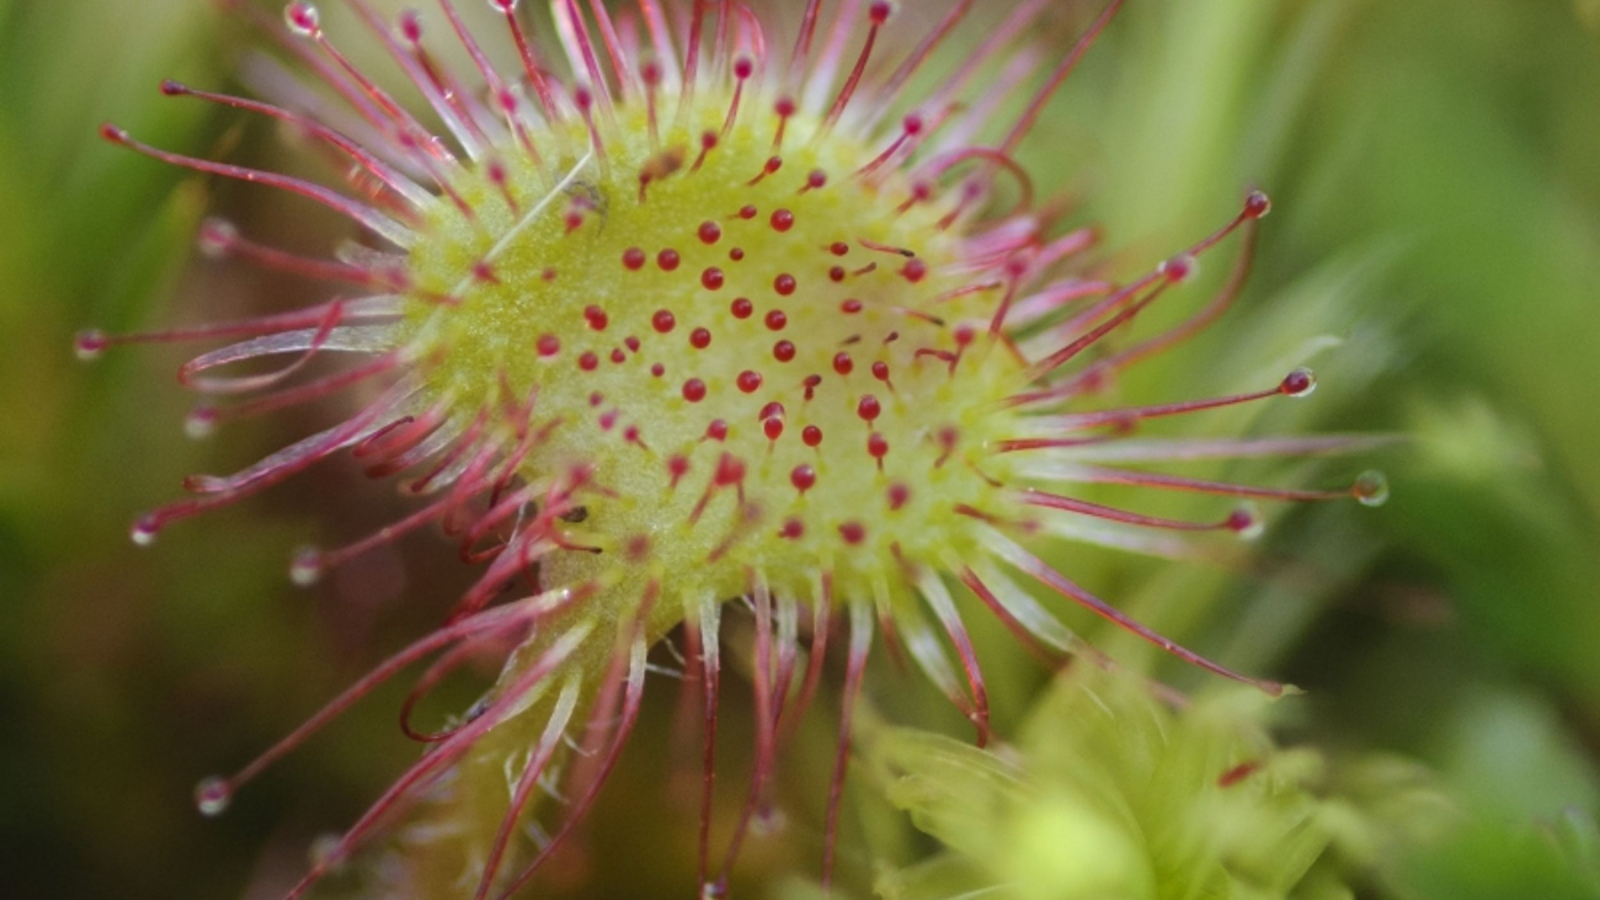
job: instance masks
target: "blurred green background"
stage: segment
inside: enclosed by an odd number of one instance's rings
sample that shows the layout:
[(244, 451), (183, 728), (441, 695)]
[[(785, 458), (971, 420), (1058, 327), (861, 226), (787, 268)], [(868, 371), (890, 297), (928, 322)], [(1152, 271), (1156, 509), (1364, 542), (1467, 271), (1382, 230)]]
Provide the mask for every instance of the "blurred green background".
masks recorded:
[[(1043, 186), (1072, 191), (1129, 263), (1149, 264), (1223, 221), (1250, 186), (1273, 195), (1257, 272), (1239, 308), (1200, 342), (1145, 369), (1126, 386), (1147, 396), (1194, 396), (1311, 359), (1323, 380), (1314, 402), (1232, 419), (1232, 430), (1379, 430), (1411, 436), (1405, 447), (1380, 454), (1395, 495), (1380, 511), (1341, 506), (1276, 513), (1262, 564), (1241, 572), (1072, 551), (1057, 562), (1147, 621), (1239, 668), (1281, 676), (1309, 690), (1284, 713), (1286, 735), (1341, 755), (1384, 750), (1424, 764), (1483, 827), (1474, 843), (1418, 866), (1403, 882), (1415, 897), (1565, 897), (1530, 876), (1551, 854), (1508, 837), (1568, 812), (1600, 809), (1600, 341), (1600, 4), (1588, 0), (1134, 0), (1050, 110), (1023, 158)], [(302, 422), (250, 424), (198, 445), (182, 436), (186, 400), (171, 376), (183, 356), (167, 348), (116, 352), (89, 368), (72, 358), (72, 333), (204, 321), (277, 305), (303, 285), (189, 258), (197, 219), (222, 210), (268, 241), (323, 253), (343, 232), (293, 199), (192, 177), (103, 145), (94, 128), (110, 118), (160, 146), (319, 173), (260, 123), (156, 95), (159, 78), (233, 85), (251, 41), (238, 23), (203, 0), (0, 0), (0, 895), (10, 899), (271, 897), (303, 866), (309, 840), (350, 820), (414, 752), (393, 727), (400, 688), (380, 694), (247, 792), (221, 820), (201, 820), (189, 799), (199, 777), (240, 764), (390, 649), (435, 622), (465, 576), (430, 535), (363, 560), (314, 592), (292, 591), (283, 570), (294, 545), (360, 534), (400, 508), (386, 486), (357, 483), (340, 464), (136, 550), (125, 533), (133, 514), (174, 496), (182, 474), (233, 468), (309, 430)], [(583, 896), (685, 897), (692, 889), (694, 815), (662, 753), (633, 752), (613, 782), (591, 831), (590, 863), (553, 874), (545, 890)], [(786, 828), (753, 842), (741, 868), (740, 896), (768, 896), (790, 877), (814, 878), (831, 724), (816, 716), (783, 766), (795, 811)], [(847, 888), (865, 895), (874, 857), (905, 864), (929, 846), (867, 795), (851, 802), (843, 852)], [(1019, 723), (1047, 679), (996, 626), (977, 629), (1002, 727)], [(884, 669), (869, 697), (886, 718), (960, 731), (917, 679)], [(670, 744), (672, 691), (658, 690), (636, 747)], [(1094, 4), (1064, 3), (1055, 30), (1068, 35)], [(1159, 675), (1187, 688), (1204, 680), (1160, 662)], [(1130, 660), (1144, 651), (1106, 635), (1105, 647)]]

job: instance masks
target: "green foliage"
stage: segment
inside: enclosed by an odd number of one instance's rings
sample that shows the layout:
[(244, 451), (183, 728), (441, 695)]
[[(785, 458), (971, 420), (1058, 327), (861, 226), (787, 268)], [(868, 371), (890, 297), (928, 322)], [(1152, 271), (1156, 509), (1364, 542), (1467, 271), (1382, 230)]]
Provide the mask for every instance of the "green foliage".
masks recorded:
[(1466, 824), (1447, 841), (1407, 860), (1399, 874), (1399, 896), (1429, 900), (1498, 900), (1515, 897), (1536, 897), (1542, 900), (1593, 900), (1600, 895), (1600, 833), (1591, 817), (1574, 812), (1549, 825), (1509, 825), (1486, 820)]
[(1346, 833), (1359, 840), (1370, 826), (1351, 805), (1319, 795), (1326, 761), (1312, 750), (1276, 748), (1264, 729), (1265, 701), (1257, 695), (1230, 691), (1198, 702), (1173, 704), (1140, 679), (1084, 670), (1061, 679), (1034, 711), (1018, 745), (988, 752), (930, 733), (884, 727), (870, 730), (863, 752), (888, 799), (950, 850), (937, 876), (925, 865), (884, 879), (879, 893), (895, 900), (956, 896), (975, 879), (993, 895), (1034, 900), (1197, 900), (1349, 897), (1332, 865), (1330, 849)]

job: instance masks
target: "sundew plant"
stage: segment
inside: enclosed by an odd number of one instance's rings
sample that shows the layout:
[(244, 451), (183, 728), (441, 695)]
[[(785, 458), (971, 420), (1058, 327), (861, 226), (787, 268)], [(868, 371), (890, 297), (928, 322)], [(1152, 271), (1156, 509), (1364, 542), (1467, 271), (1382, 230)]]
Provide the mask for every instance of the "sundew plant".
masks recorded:
[[(442, 733), (404, 727), (426, 749), (343, 835), (324, 846), (291, 897), (303, 894), (403, 817), (429, 823), (369, 878), (375, 895), (485, 898), (517, 895), (572, 832), (606, 781), (644, 705), (649, 651), (671, 633), (681, 634), (705, 740), (699, 850), (701, 893), (718, 896), (751, 822), (771, 806), (778, 745), (823, 685), (830, 646), (844, 657), (840, 726), (817, 873), (830, 881), (853, 709), (875, 640), (903, 654), (970, 720), (979, 746), (991, 739), (988, 692), (957, 597), (966, 592), (1026, 642), (1116, 669), (1057, 621), (1052, 604), (1078, 605), (1199, 668), (1277, 696), (1284, 685), (1235, 672), (1146, 628), (1045, 560), (1052, 546), (1070, 540), (1158, 554), (1260, 532), (1256, 501), (1385, 500), (1388, 487), (1376, 472), (1320, 489), (1237, 484), (1164, 473), (1160, 462), (1340, 453), (1372, 445), (1356, 436), (1147, 438), (1149, 421), (1310, 396), (1317, 381), (1304, 367), (1221, 396), (1114, 397), (1120, 374), (1187, 341), (1228, 311), (1247, 280), (1268, 196), (1250, 190), (1205, 233), (1125, 281), (1109, 277), (1098, 230), (1075, 221), (1066, 200), (1038, 195), (1015, 153), (1124, 0), (1088, 11), (1067, 43), (1040, 38), (1057, 27), (1051, 3), (810, 2), (784, 9), (724, 0), (614, 4), (491, 0), (487, 16), (447, 0), (390, 19), (367, 0), (347, 0), (349, 30), (299, 0), (272, 16), (243, 1), (224, 4), (288, 65), (259, 100), (167, 80), (159, 90), (176, 102), (216, 104), (290, 128), (344, 172), (339, 186), (166, 151), (108, 123), (104, 140), (180, 168), (288, 192), (352, 221), (360, 236), (317, 259), (288, 253), (212, 218), (197, 236), (203, 252), (337, 286), (333, 298), (286, 312), (176, 331), (78, 336), (82, 357), (134, 342), (211, 342), (178, 376), (203, 398), (186, 423), (197, 437), (246, 416), (284, 416), (334, 395), (348, 396), (347, 418), (230, 475), (189, 477), (187, 497), (137, 517), (132, 539), (148, 545), (175, 524), (258, 493), (338, 454), (416, 497), (415, 510), (364, 540), (295, 554), (290, 577), (305, 586), (354, 557), (420, 528), (444, 531), (479, 575), (438, 628), (395, 654), (253, 763), (198, 787), (200, 811), (219, 815), (248, 781), (382, 682), (426, 660), (415, 699), (469, 659), (498, 655), (496, 685)], [(748, 798), (726, 848), (709, 840), (727, 603), (750, 608), (754, 740)], [(1085, 500), (1084, 484), (1215, 495), (1215, 516), (1191, 522)], [(1141, 314), (1157, 304), (1187, 308), (1176, 324), (1141, 329)], [(1215, 293), (1196, 295), (1192, 275), (1212, 260), (1227, 271)], [(381, 45), (388, 65), (357, 64), (356, 42)]]

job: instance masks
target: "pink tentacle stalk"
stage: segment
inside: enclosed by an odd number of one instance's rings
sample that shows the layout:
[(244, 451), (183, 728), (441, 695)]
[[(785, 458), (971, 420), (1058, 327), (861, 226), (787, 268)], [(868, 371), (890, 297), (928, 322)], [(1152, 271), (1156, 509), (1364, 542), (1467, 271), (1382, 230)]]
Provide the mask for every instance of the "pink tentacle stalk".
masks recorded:
[(588, 90), (592, 93), (608, 126), (615, 128), (614, 106), (609, 85), (600, 67), (588, 26), (577, 6), (576, 0), (558, 0), (555, 18), (558, 34), (570, 57), (581, 60), (588, 77)]
[(508, 808), (500, 823), (481, 878), (474, 894), (475, 900), (485, 900), (500, 869), (514, 832), (539, 782), (553, 758), (571, 718), (581, 690), (581, 683), (576, 676), (569, 676), (556, 703), (555, 708), (529, 759), (518, 778)]
[(1247, 510), (1236, 510), (1223, 520), (1216, 522), (1198, 522), (1138, 514), (1095, 503), (1049, 493), (1030, 488), (1023, 492), (1021, 501), (1038, 507), (1082, 515), (1150, 528), (1197, 532), (1226, 530), (1242, 534), (1250, 532), (1259, 525), (1257, 518)]
[(817, 27), (821, 0), (806, 0), (806, 6), (802, 16), (801, 24), (797, 32), (796, 42), (791, 53), (789, 81), (790, 90), (798, 88), (797, 77), (803, 71)]
[(497, 900), (510, 900), (532, 877), (543, 863), (558, 849), (577, 826), (593, 803), (610, 772), (615, 766), (637, 720), (641, 705), (646, 669), (648, 642), (636, 631), (628, 646), (628, 667), (623, 692), (621, 716), (605, 754), (599, 758), (598, 769), (584, 793), (571, 808), (561, 827), (532, 862), (510, 881), (509, 885), (497, 896)]
[(391, 144), (393, 119), (378, 107), (366, 93), (341, 70), (309, 47), (300, 34), (285, 27), (286, 19), (270, 17), (261, 9), (245, 0), (217, 0), (228, 11), (243, 15), (255, 28), (268, 36), (326, 84), (352, 109), (360, 116), (391, 149), (398, 150), (398, 144)]
[[(1226, 225), (1179, 255), (1168, 259), (1152, 271), (1081, 313), (1063, 327), (1064, 332), (1075, 332), (1109, 312), (1117, 311), (1116, 315), (1069, 344), (1034, 364), (1029, 371), (1030, 380), (1038, 381), (1074, 358), (1107, 334), (1129, 321), (1155, 298), (1166, 284), (1184, 281), (1192, 276), (1198, 257), (1243, 225), (1254, 222), (1266, 212), (1265, 196), (1254, 192), (1247, 200), (1243, 211)], [(1228, 297), (1240, 288), (1253, 260), (1253, 228), (1249, 228), (1245, 242), (1246, 250), (1240, 257), (1233, 274), (1220, 296)], [(1015, 397), (1016, 402), (1031, 402), (1055, 396), (1047, 390)], [(1146, 291), (1142, 299), (1134, 300)]]
[(807, 655), (806, 667), (799, 692), (792, 709), (780, 724), (785, 726), (785, 734), (779, 739), (788, 743), (805, 713), (809, 710), (821, 682), (831, 625), (831, 612), (833, 604), (833, 575), (825, 572), (819, 575), (812, 602), (811, 640)]
[(171, 79), (161, 82), (161, 92), (168, 97), (192, 97), (221, 105), (253, 112), (293, 125), (315, 139), (326, 142), (381, 182), (386, 187), (407, 201), (415, 208), (421, 208), (429, 204), (433, 198), (411, 179), (377, 157), (354, 140), (306, 116), (262, 102), (193, 88)]
[(729, 843), (717, 882), (725, 885), (754, 815), (767, 804), (767, 791), (776, 752), (775, 714), (777, 703), (775, 693), (773, 642), (773, 599), (767, 583), (758, 575), (753, 580), (751, 594), (756, 615), (756, 624), (753, 690), (755, 698), (755, 742), (751, 784), (744, 806)]
[(1246, 228), (1242, 248), (1226, 283), (1206, 306), (1185, 321), (1163, 333), (1093, 363), (1059, 386), (1051, 389), (1053, 395), (1063, 397), (1091, 389), (1104, 381), (1107, 376), (1174, 347), (1200, 333), (1229, 309), (1242, 290), (1252, 267), (1256, 244), (1256, 228)]
[(318, 185), (288, 176), (171, 153), (135, 140), (125, 130), (107, 123), (101, 130), (101, 136), (106, 140), (166, 163), (200, 172), (279, 188), (315, 201), (347, 217), (399, 247), (412, 247), (417, 235), (397, 221), (373, 208)]
[(1121, 9), (1125, 0), (1112, 0), (1105, 8), (1062, 60), (1045, 85), (1031, 100), (998, 149), (1003, 153), (1009, 153), (1017, 147), (1032, 128), (1049, 100), (1065, 81), (1101, 33)]
[(1292, 501), (1319, 501), (1351, 499), (1371, 499), (1380, 495), (1385, 488), (1372, 473), (1358, 478), (1347, 487), (1327, 490), (1262, 487), (1095, 466), (1082, 466), (1073, 469), (1073, 480), (1085, 483), (1117, 484), (1237, 497)]
[(284, 480), (369, 434), (376, 421), (392, 409), (397, 400), (393, 391), (345, 423), (313, 436), (270, 456), (253, 466), (227, 479), (216, 479), (206, 476), (193, 476), (185, 482), (192, 488), (206, 494), (202, 497), (172, 503), (139, 516), (132, 527), (131, 536), (135, 543), (146, 545), (152, 543), (159, 532), (171, 523), (226, 506)]
[(989, 64), (996, 55), (1014, 45), (1019, 35), (1035, 21), (1052, 0), (1024, 0), (1012, 12), (978, 47), (966, 60), (960, 69), (939, 88), (927, 101), (928, 108), (943, 108), (949, 106), (954, 98), (962, 93), (985, 65)]
[(872, 52), (880, 30), (889, 17), (891, 8), (887, 0), (875, 0), (869, 7), (869, 28), (860, 54), (846, 81), (813, 137), (813, 142), (824, 140), (836, 124), (855, 93)]
[(682, 89), (676, 115), (675, 126), (682, 126), (694, 104), (695, 92), (700, 80), (699, 71), (702, 52), (702, 45), (705, 13), (710, 4), (710, 0), (690, 0), (690, 24), (686, 44), (686, 49), (681, 76)]
[(465, 87), (452, 69), (423, 46), (423, 18), (414, 8), (402, 12), (398, 19), (399, 29), (406, 43), (398, 51), (409, 59), (426, 83), (429, 96), (436, 97), (446, 105), (453, 116), (467, 131), (467, 139), (463, 145), (474, 147), (473, 159), (483, 160), (489, 147), (504, 135), (495, 132), (495, 117), (484, 104)]
[[(111, 347), (127, 344), (192, 342), (218, 337), (262, 336), (315, 327), (327, 319), (335, 302), (342, 306), (344, 318), (388, 318), (396, 314), (387, 302), (346, 301), (341, 300), (309, 307), (294, 312), (239, 320), (227, 323), (190, 328), (111, 335), (95, 329), (81, 331), (75, 340), (75, 351), (81, 358), (92, 360)], [(382, 301), (387, 298), (367, 298)]]
[[(396, 30), (387, 25), (368, 0), (347, 0), (371, 31), (380, 41), (411, 82), (425, 98), (429, 105), (445, 124), (451, 134), (472, 160), (483, 158), (484, 149), (474, 129), (451, 102), (440, 85), (430, 78), (422, 65), (407, 52), (395, 36)], [(415, 35), (420, 40), (420, 31)]]
[(569, 604), (577, 596), (571, 588), (561, 588), (487, 611), (438, 630), (395, 654), (373, 669), (293, 731), (231, 776), (207, 778), (197, 790), (202, 811), (213, 815), (221, 812), (238, 790), (303, 743), (376, 688), (409, 666), (445, 647), (513, 626), (524, 626), (554, 613)]
[[(207, 394), (235, 394), (256, 392), (275, 386), (304, 368), (322, 350), (345, 349), (360, 352), (368, 349), (367, 341), (342, 341), (334, 339), (335, 331), (343, 319), (344, 300), (335, 300), (328, 305), (322, 320), (313, 331), (293, 333), (258, 339), (198, 357), (182, 367), (179, 372), (179, 382), (199, 392)], [(303, 350), (293, 361), (274, 371), (258, 375), (229, 378), (200, 377), (201, 372), (242, 359), (254, 358), (270, 353), (290, 352)], [(340, 336), (354, 336), (361, 333), (353, 329), (342, 332)]]
[(519, 20), (516, 11), (518, 0), (490, 0), (490, 5), (503, 14), (522, 63), (525, 77), (537, 96), (542, 114), (550, 122), (560, 122), (563, 117), (553, 91), (544, 75), (542, 64)]
[(518, 144), (546, 177), (542, 156), (537, 149), (526, 125), (519, 113), (518, 99), (502, 76), (486, 55), (481, 46), (461, 19), (452, 0), (439, 0), (439, 4), (452, 29), (472, 60), (476, 69), (484, 79), (490, 96), (499, 108), (517, 139)]
[(862, 126), (869, 128), (875, 126), (879, 115), (897, 100), (911, 78), (927, 60), (929, 56), (951, 33), (973, 8), (976, 0), (958, 0), (931, 31), (907, 56), (880, 88), (873, 92), (877, 102), (875, 111), (868, 116)]
[(666, 22), (660, 0), (639, 0), (640, 9), (651, 37), (652, 46), (655, 56), (654, 64), (665, 73), (665, 86), (675, 89), (681, 86), (681, 69), (670, 30)]
[(490, 631), (481, 636), (462, 641), (442, 654), (426, 668), (411, 686), (399, 711), (399, 728), (406, 737), (418, 743), (432, 744), (447, 740), (473, 719), (476, 708), (470, 709), (460, 723), (432, 732), (420, 730), (412, 722), (416, 709), (442, 681), (469, 661), (496, 652), (506, 655), (508, 646), (514, 648), (528, 638), (527, 628), (508, 627), (500, 631)]
[(843, 60), (846, 46), (853, 30), (858, 27), (857, 17), (861, 6), (861, 0), (842, 0), (834, 15), (834, 20), (823, 48), (816, 62), (810, 70), (805, 82), (803, 98), (800, 108), (810, 111), (821, 109), (828, 93), (834, 83), (836, 73)]
[[(294, 0), (285, 7), (284, 17), (292, 34), (312, 42), (322, 54), (380, 110), (388, 122), (390, 133), (397, 136), (428, 133), (421, 123), (362, 71), (329, 40), (321, 27), (319, 14), (315, 6), (302, 0)], [(426, 159), (440, 163), (455, 164), (455, 156), (439, 141), (431, 141), (422, 147), (406, 147), (417, 152), (413, 154), (419, 161)]]
[[(788, 700), (791, 694), (798, 657), (799, 603), (793, 596), (786, 593), (776, 597), (777, 649), (776, 672), (772, 687), (773, 708), (772, 713), (774, 730), (782, 726), (788, 707)], [(780, 747), (784, 744), (780, 733), (774, 739), (775, 746)]]
[(588, 628), (580, 625), (562, 636), (538, 661), (509, 685), (509, 689), (476, 718), (425, 756), (396, 781), (311, 869), (286, 897), (292, 900), (302, 896), (336, 864), (346, 858), (383, 817), (389, 815), (415, 791), (440, 775), (447, 766), (469, 750), (482, 735), (514, 714), (523, 696), (546, 678), (571, 655), (588, 635)]
[(1250, 685), (1271, 696), (1281, 695), (1286, 687), (1278, 682), (1255, 678), (1236, 672), (1190, 650), (1140, 624), (1073, 582), (1007, 538), (996, 534), (991, 537), (990, 549), (997, 555), (1050, 589), (1119, 627), (1189, 664), (1229, 679)]
[(1071, 633), (1029, 595), (1020, 591), (1012, 591), (1005, 600), (969, 567), (961, 569), (960, 579), (1018, 639), (1041, 657), (1052, 662), (1059, 658), (1071, 659), (1080, 656), (1093, 656), (1092, 647)]
[(191, 412), (188, 423), (191, 436), (205, 436), (217, 423), (261, 415), (329, 397), (348, 387), (395, 370), (403, 364), (402, 354), (390, 353), (376, 357), (372, 362), (307, 383), (225, 407), (206, 405), (198, 406)]
[(702, 702), (703, 738), (697, 880), (701, 886), (707, 883), (710, 860), (710, 833), (712, 822), (715, 779), (715, 746), (720, 694), (720, 606), (714, 599), (700, 602), (697, 616), (700, 652), (699, 664), (703, 696)]
[(850, 746), (850, 728), (864, 677), (868, 653), (872, 642), (873, 620), (872, 610), (868, 603), (857, 601), (850, 604), (850, 639), (842, 697), (839, 729), (832, 777), (830, 782), (825, 823), (821, 883), (826, 889), (832, 882), (845, 777), (848, 765)]
[(991, 739), (989, 703), (987, 689), (971, 638), (947, 588), (939, 577), (923, 571), (916, 576), (917, 587), (939, 620), (956, 651), (968, 684), (971, 704), (969, 716), (977, 730), (976, 744), (980, 747), (986, 746)]
[[(638, 89), (638, 85), (615, 25), (604, 3), (599, 0), (590, 0), (589, 7), (595, 18), (607, 51), (608, 58), (619, 89), (619, 103), (627, 103)], [(581, 20), (581, 15), (573, 5), (569, 14), (575, 20)]]
[[(254, 242), (242, 237), (232, 223), (216, 218), (209, 218), (201, 226), (196, 242), (203, 253), (216, 258), (232, 257), (242, 259), (263, 267), (309, 279), (399, 291), (408, 288), (404, 272), (398, 268), (379, 265), (360, 265), (346, 262), (312, 259)], [(345, 312), (354, 315), (353, 303), (347, 302)]]
[(1308, 369), (1300, 368), (1291, 372), (1272, 387), (1256, 391), (1204, 399), (1076, 413), (1061, 414), (1035, 421), (1047, 421), (1052, 429), (1073, 432), (1109, 426), (1126, 427), (1145, 420), (1187, 414), (1243, 404), (1276, 396), (1305, 397), (1315, 389), (1316, 383), (1313, 375)]

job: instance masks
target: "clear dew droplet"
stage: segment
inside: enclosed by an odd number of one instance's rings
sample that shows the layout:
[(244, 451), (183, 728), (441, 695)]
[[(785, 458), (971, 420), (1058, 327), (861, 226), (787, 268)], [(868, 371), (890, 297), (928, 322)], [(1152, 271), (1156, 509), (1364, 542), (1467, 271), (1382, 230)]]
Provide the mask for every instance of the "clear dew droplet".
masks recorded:
[(316, 37), (320, 30), (320, 17), (318, 11), (313, 5), (302, 0), (297, 0), (288, 4), (285, 9), (285, 20), (291, 31), (299, 36), (308, 37)]
[(130, 537), (135, 546), (146, 547), (152, 545), (155, 541), (159, 528), (155, 520), (149, 516), (142, 516), (134, 522), (130, 529)]
[(333, 832), (325, 832), (314, 839), (309, 848), (308, 854), (310, 862), (314, 867), (330, 866), (338, 862), (341, 836)]
[(1161, 262), (1158, 267), (1159, 272), (1172, 282), (1183, 282), (1193, 277), (1198, 269), (1198, 261), (1194, 256), (1187, 254), (1182, 254)]
[(213, 776), (202, 780), (195, 789), (196, 806), (201, 814), (207, 817), (216, 817), (227, 809), (232, 799), (232, 788), (224, 778)]
[(780, 834), (787, 829), (788, 817), (782, 810), (774, 806), (769, 806), (757, 811), (751, 822), (751, 834), (770, 835)]
[(74, 352), (78, 359), (86, 362), (98, 359), (103, 353), (109, 342), (105, 333), (95, 329), (81, 331), (74, 340)]
[(186, 436), (193, 440), (203, 440), (209, 438), (215, 431), (218, 418), (218, 412), (214, 407), (206, 406), (197, 406), (185, 417), (184, 428)]
[(292, 583), (299, 587), (309, 587), (315, 584), (320, 580), (322, 573), (322, 559), (320, 551), (313, 547), (303, 547), (294, 553), (289, 570), (289, 576)]
[(1256, 219), (1264, 218), (1271, 212), (1272, 204), (1268, 194), (1258, 190), (1252, 192), (1246, 199), (1246, 215)]
[(205, 220), (198, 229), (196, 239), (198, 248), (202, 254), (209, 258), (216, 259), (225, 257), (238, 237), (237, 227), (223, 218), (212, 217)]
[(1284, 390), (1287, 395), (1294, 398), (1302, 398), (1310, 396), (1317, 389), (1317, 378), (1311, 369), (1304, 367), (1300, 367), (1291, 372), (1284, 380)]
[(1369, 507), (1377, 507), (1386, 503), (1390, 496), (1390, 488), (1388, 480), (1384, 474), (1375, 470), (1369, 470), (1358, 476), (1353, 487), (1353, 494), (1360, 503)]
[(1248, 541), (1258, 540), (1265, 533), (1265, 521), (1257, 506), (1247, 503), (1239, 506), (1231, 515), (1229, 521), (1230, 526), (1241, 539)]

